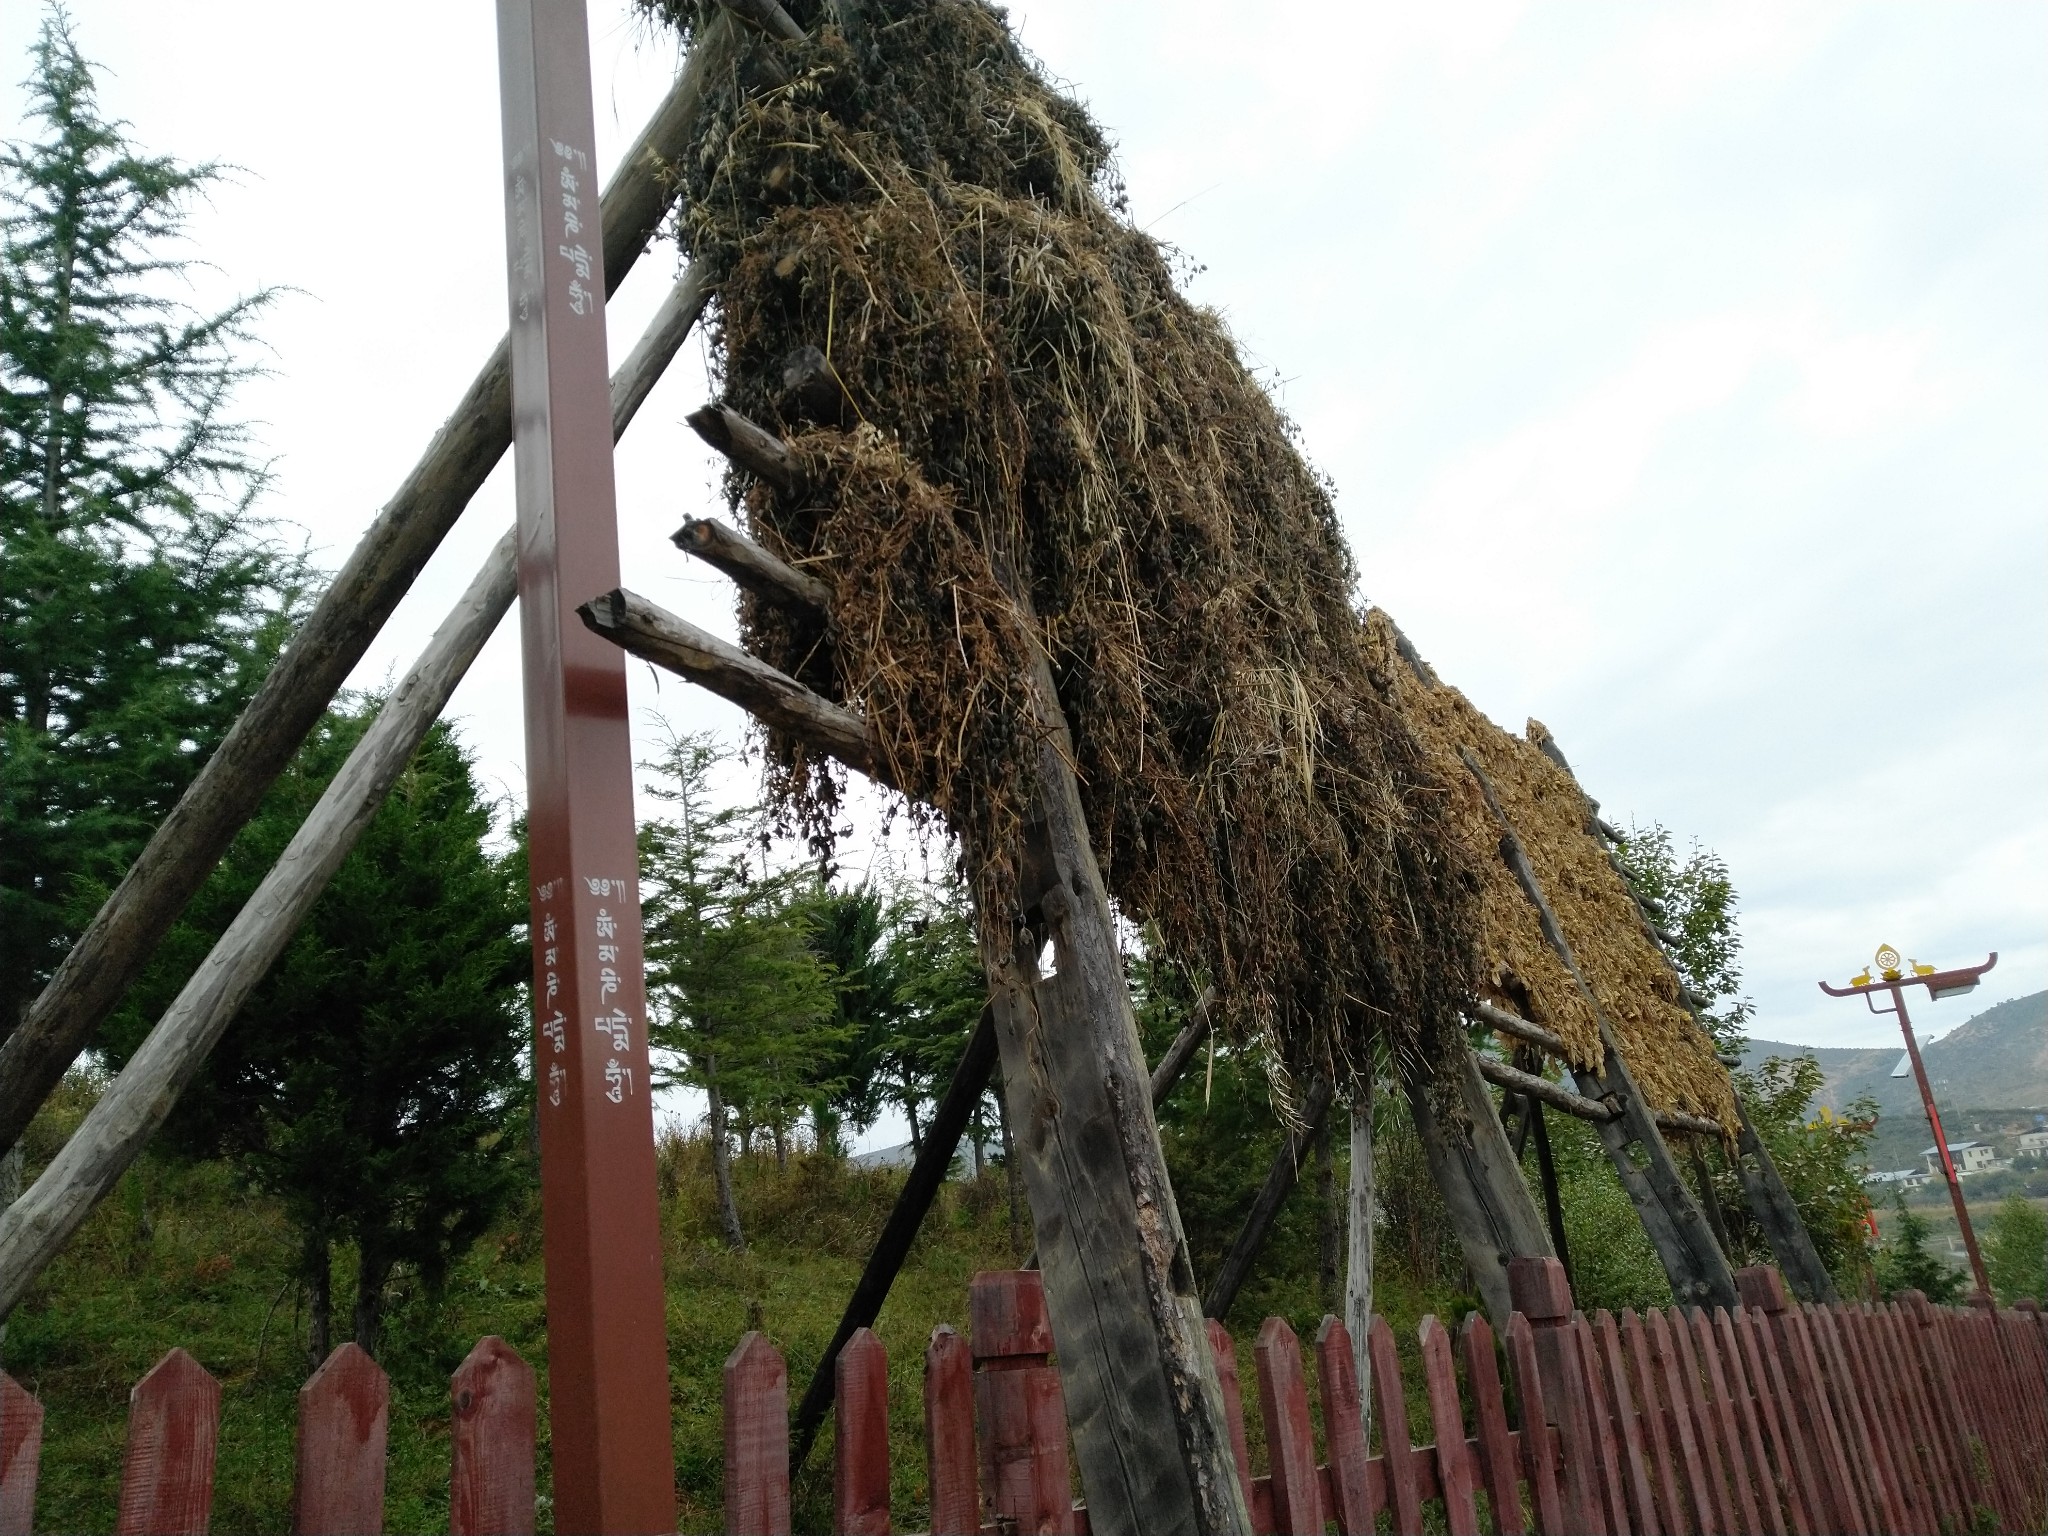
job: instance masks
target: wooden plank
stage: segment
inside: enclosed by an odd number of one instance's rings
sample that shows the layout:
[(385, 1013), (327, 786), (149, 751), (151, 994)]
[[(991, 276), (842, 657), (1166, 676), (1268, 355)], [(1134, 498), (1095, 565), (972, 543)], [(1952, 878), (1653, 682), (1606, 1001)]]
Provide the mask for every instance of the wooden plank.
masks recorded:
[(1521, 1504), (1519, 1449), (1508, 1426), (1492, 1328), (1480, 1313), (1470, 1313), (1461, 1328), (1459, 1341), (1472, 1405), (1479, 1466), (1488, 1496), (1493, 1527), (1500, 1536), (1521, 1536), (1525, 1529)]
[(1747, 1362), (1731, 1316), (1726, 1309), (1717, 1309), (1712, 1322), (1727, 1390), (1733, 1406), (1742, 1450), (1738, 1459), (1753, 1488), (1771, 1536), (1787, 1536), (1785, 1517), (1778, 1488), (1764, 1442), (1759, 1417), (1758, 1393), (1748, 1378)]
[(1330, 1485), (1329, 1510), (1341, 1536), (1371, 1536), (1379, 1511), (1372, 1498), (1369, 1449), (1361, 1406), (1361, 1391), (1356, 1368), (1357, 1352), (1345, 1323), (1332, 1315), (1324, 1318), (1316, 1338), (1317, 1369)]
[(496, 1336), (485, 1336), (476, 1344), (451, 1378), (451, 1536), (531, 1536), (536, 1522), (537, 1393), (535, 1371), (508, 1343)]
[(1843, 1349), (1834, 1307), (1810, 1304), (1803, 1308), (1803, 1318), (1812, 1336), (1822, 1375), (1834, 1400), (1838, 1425), (1843, 1435), (1850, 1464), (1858, 1476), (1867, 1512), (1872, 1516), (1875, 1529), (1888, 1533), (1903, 1533), (1907, 1529), (1865, 1413), (1865, 1393)]
[(792, 1426), (792, 1468), (802, 1468), (834, 1396), (836, 1359), (857, 1330), (874, 1325), (929, 1210), (950, 1171), (959, 1142), (985, 1093), (998, 1056), (991, 1008), (984, 1007), (937, 1107), (910, 1169), (798, 1408)]
[(0, 1371), (0, 1536), (29, 1536), (33, 1528), (44, 1420), (43, 1405), (3, 1371)]
[(1321, 1536), (1324, 1526), (1314, 1438), (1299, 1340), (1284, 1319), (1269, 1316), (1256, 1337), (1253, 1350), (1272, 1479), (1275, 1527), (1280, 1536)]
[(1730, 1319), (1741, 1351), (1769, 1461), (1767, 1465), (1792, 1536), (1816, 1536), (1818, 1526), (1809, 1511), (1807, 1489), (1814, 1487), (1810, 1461), (1798, 1430), (1796, 1411), (1787, 1400), (1782, 1375), (1766, 1325), (1745, 1306), (1737, 1309)]
[(1368, 1343), (1373, 1374), (1371, 1385), (1381, 1437), (1382, 1453), (1394, 1536), (1422, 1536), (1422, 1496), (1417, 1466), (1419, 1458), (1410, 1445), (1406, 1406), (1395, 1339), (1384, 1317), (1375, 1315)]
[(119, 1536), (203, 1536), (209, 1526), (213, 1498), (220, 1397), (219, 1383), (185, 1350), (173, 1347), (132, 1390), (116, 1530)]
[(1729, 1452), (1700, 1357), (1695, 1347), (1692, 1320), (1698, 1311), (1674, 1307), (1666, 1314), (1695, 1436), (1715, 1510), (1716, 1528), (1732, 1532), (1754, 1531), (1754, 1525), (1742, 1523), (1730, 1481)]
[[(0, 1152), (14, 1144), (41, 1103), (147, 963), (156, 947), (325, 710), (446, 534), (511, 444), (509, 338), (504, 338), (298, 629), (264, 682), (0, 1049)], [(614, 290), (646, 247), (673, 201), (675, 182), (666, 170), (691, 142), (703, 104), (729, 82), (740, 38), (733, 24), (717, 19), (698, 32), (678, 80), (627, 153), (600, 199), (606, 292)]]
[(1661, 1529), (1644, 1454), (1642, 1426), (1630, 1383), (1619, 1331), (1612, 1313), (1601, 1308), (1592, 1321), (1592, 1351), (1596, 1369), (1605, 1386), (1619, 1444), (1621, 1467), (1631, 1524), (1643, 1536), (1660, 1536)]
[(992, 1515), (1017, 1522), (1020, 1529), (1063, 1536), (1074, 1530), (1066, 1431), (1067, 1423), (1060, 1373), (1049, 1364), (1054, 1339), (1047, 1312), (1044, 1276), (1037, 1270), (979, 1272), (970, 1286), (970, 1327), (982, 1489)]
[(1878, 1330), (1880, 1356), (1896, 1372), (1912, 1426), (1914, 1463), (1926, 1485), (1938, 1527), (1961, 1528), (1966, 1519), (1960, 1484), (1947, 1460), (1943, 1438), (1927, 1400), (1924, 1368), (1911, 1322), (1894, 1303), (1881, 1305), (1874, 1315)]
[(1434, 1315), (1425, 1315), (1418, 1324), (1421, 1356), (1433, 1428), (1438, 1475), (1450, 1536), (1478, 1536), (1479, 1527), (1475, 1499), (1475, 1470), (1469, 1457), (1453, 1358), (1448, 1336)]
[(1579, 1379), (1583, 1383), (1592, 1445), (1595, 1453), (1596, 1487), (1605, 1527), (1616, 1536), (1632, 1536), (1633, 1525), (1630, 1517), (1628, 1493), (1612, 1411), (1612, 1401), (1601, 1373), (1589, 1325), (1582, 1312), (1573, 1313), (1572, 1342), (1577, 1346)]
[(1632, 1307), (1623, 1309), (1619, 1330), (1629, 1372), (1630, 1388), (1640, 1409), (1645, 1458), (1657, 1509), (1659, 1528), (1672, 1536), (1689, 1529), (1684, 1497), (1679, 1488), (1674, 1427), (1642, 1320)]
[(382, 1531), (389, 1401), (389, 1380), (374, 1360), (351, 1341), (337, 1347), (298, 1392), (293, 1520), (293, 1536), (364, 1536)]
[(980, 1536), (980, 1511), (974, 1435), (972, 1360), (967, 1341), (949, 1324), (935, 1326), (926, 1352), (924, 1386), (927, 1468), (931, 1515), (931, 1536)]
[(1564, 1517), (1579, 1533), (1607, 1531), (1598, 1451), (1593, 1428), (1590, 1395), (1574, 1323), (1572, 1298), (1560, 1261), (1553, 1258), (1522, 1257), (1511, 1260), (1507, 1268), (1515, 1309), (1530, 1323), (1546, 1402), (1562, 1445)]
[(1710, 1484), (1699, 1439), (1691, 1393), (1688, 1389), (1682, 1357), (1677, 1353), (1672, 1329), (1663, 1309), (1648, 1309), (1644, 1321), (1658, 1378), (1659, 1392), (1667, 1408), (1676, 1452), (1675, 1463), (1691, 1511), (1688, 1522), (1678, 1529), (1704, 1532), (1728, 1529), (1725, 1514)]
[(782, 1354), (757, 1330), (745, 1333), (723, 1364), (724, 1503), (726, 1536), (791, 1536), (788, 1441), (787, 1370)]
[[(1727, 1372), (1712, 1320), (1704, 1308), (1691, 1309), (1688, 1320), (1696, 1354), (1703, 1371), (1725, 1475), (1732, 1489), (1741, 1531), (1757, 1532), (1764, 1529), (1749, 1465), (1749, 1450), (1730, 1391)], [(1765, 1497), (1768, 1503), (1769, 1491), (1766, 1486)]]
[(1785, 1275), (1800, 1300), (1824, 1304), (1840, 1300), (1832, 1278), (1821, 1259), (1770, 1152), (1756, 1132), (1737, 1093), (1736, 1098), (1740, 1126), (1735, 1163), (1749, 1205)]
[(885, 1347), (871, 1328), (859, 1328), (838, 1355), (836, 1367), (833, 1503), (836, 1536), (888, 1536), (891, 1530), (888, 1371)]
[(1533, 1330), (1527, 1319), (1518, 1312), (1511, 1314), (1506, 1333), (1511, 1376), (1522, 1420), (1519, 1432), (1525, 1478), (1531, 1490), (1531, 1500), (1538, 1536), (1570, 1536), (1556, 1473), (1557, 1456), (1555, 1436), (1550, 1425)]
[(1870, 1315), (1865, 1304), (1846, 1304), (1833, 1307), (1844, 1350), (1859, 1383), (1872, 1438), (1885, 1476), (1894, 1493), (1899, 1514), (1907, 1529), (1919, 1531), (1939, 1528), (1924, 1479), (1920, 1474), (1911, 1423), (1901, 1396), (1900, 1373), (1895, 1362), (1874, 1351)]
[(1245, 1493), (1255, 1533), (1259, 1536), (1273, 1536), (1274, 1529), (1269, 1481), (1261, 1482), (1256, 1492), (1250, 1463), (1245, 1417), (1234, 1340), (1220, 1321), (1208, 1319), (1204, 1326), (1218, 1380), (1236, 1470)]
[(1826, 1379), (1807, 1327), (1807, 1314), (1801, 1307), (1788, 1307), (1771, 1320), (1782, 1333), (1782, 1353), (1790, 1369), (1792, 1394), (1811, 1427), (1811, 1437), (1817, 1449), (1818, 1473), (1832, 1509), (1831, 1529), (1857, 1533), (1874, 1532), (1877, 1528), (1875, 1515), (1867, 1504), (1851, 1463), (1848, 1439), (1827, 1389)]

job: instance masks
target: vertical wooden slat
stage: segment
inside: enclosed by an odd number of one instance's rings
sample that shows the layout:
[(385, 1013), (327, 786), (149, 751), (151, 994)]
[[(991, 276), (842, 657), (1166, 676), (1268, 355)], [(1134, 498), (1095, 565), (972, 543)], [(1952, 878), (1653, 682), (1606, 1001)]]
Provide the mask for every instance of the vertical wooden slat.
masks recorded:
[(1956, 1471), (1960, 1497), (1966, 1512), (1965, 1526), (1975, 1521), (1979, 1509), (1989, 1509), (1989, 1499), (1972, 1446), (1973, 1438), (1963, 1410), (1962, 1390), (1940, 1310), (1933, 1307), (1921, 1292), (1908, 1290), (1901, 1297), (1923, 1358), (1931, 1403), (1937, 1413), (1947, 1459)]
[(1520, 1431), (1525, 1475), (1531, 1490), (1531, 1500), (1539, 1536), (1567, 1536), (1568, 1529), (1556, 1473), (1555, 1437), (1550, 1427), (1532, 1328), (1518, 1311), (1510, 1316), (1507, 1332), (1508, 1359), (1522, 1421)]
[(1282, 1318), (1268, 1317), (1255, 1339), (1254, 1354), (1271, 1471), (1275, 1522), (1279, 1536), (1322, 1536), (1324, 1523), (1312, 1426), (1299, 1339)]
[(537, 1401), (535, 1372), (511, 1346), (495, 1335), (481, 1338), (450, 1379), (452, 1460), (450, 1518), (451, 1536), (530, 1536), (535, 1528)]
[(748, 1331), (723, 1364), (724, 1499), (726, 1536), (791, 1536), (788, 1432), (788, 1377), (784, 1358), (761, 1332)]
[[(1726, 1474), (1734, 1496), (1734, 1511), (1744, 1532), (1760, 1532), (1763, 1528), (1748, 1462), (1748, 1448), (1740, 1428), (1712, 1321), (1704, 1308), (1694, 1308), (1688, 1316), (1694, 1348), (1705, 1373), (1705, 1384)], [(1764, 1497), (1769, 1501), (1768, 1486)]]
[(293, 1522), (294, 1536), (369, 1536), (382, 1530), (389, 1400), (389, 1379), (371, 1357), (351, 1341), (337, 1348), (299, 1391)]
[(1765, 1399), (1767, 1424), (1773, 1425), (1793, 1528), (1801, 1536), (1829, 1530), (1849, 1529), (1846, 1522), (1835, 1519), (1825, 1480), (1828, 1462), (1820, 1441), (1818, 1417), (1808, 1414), (1798, 1392), (1799, 1379), (1783, 1320), (1788, 1300), (1781, 1275), (1771, 1266), (1754, 1266), (1741, 1270), (1737, 1280), (1745, 1303), (1738, 1319), (1738, 1332), (1746, 1332), (1752, 1354), (1753, 1377), (1769, 1392)]
[(2012, 1393), (2013, 1384), (1998, 1347), (1996, 1315), (1989, 1297), (1980, 1296), (1973, 1304), (1973, 1313), (1963, 1320), (1974, 1336), (1981, 1375), (1980, 1389), (1996, 1450), (1994, 1461), (2001, 1468), (2007, 1519), (2015, 1529), (2028, 1528), (2028, 1500), (2025, 1494), (2026, 1473), (2018, 1430), (2019, 1407)]
[(980, 1515), (974, 1439), (972, 1361), (967, 1341), (949, 1324), (935, 1326), (926, 1352), (924, 1393), (927, 1464), (933, 1536), (980, 1536)]
[(1439, 1485), (1446, 1510), (1447, 1528), (1451, 1536), (1479, 1536), (1473, 1469), (1470, 1461), (1449, 1337), (1433, 1314), (1422, 1317), (1419, 1327), (1421, 1355), (1435, 1442)]
[(1483, 1314), (1469, 1313), (1459, 1335), (1473, 1411), (1481, 1471), (1486, 1485), (1494, 1529), (1501, 1536), (1523, 1536), (1524, 1526), (1520, 1494), (1521, 1479), (1514, 1442), (1507, 1421), (1493, 1333)]
[(1371, 1497), (1369, 1459), (1353, 1343), (1347, 1326), (1334, 1315), (1324, 1318), (1316, 1338), (1318, 1379), (1331, 1488), (1331, 1512), (1341, 1536), (1370, 1536), (1378, 1514)]
[(1782, 1356), (1790, 1374), (1791, 1389), (1817, 1452), (1820, 1487), (1829, 1502), (1831, 1529), (1864, 1536), (1877, 1530), (1875, 1513), (1865, 1503), (1851, 1459), (1848, 1441), (1826, 1387), (1826, 1379), (1807, 1327), (1807, 1312), (1800, 1306), (1788, 1306), (1771, 1320), (1779, 1336)]
[(1660, 1394), (1667, 1408), (1677, 1454), (1674, 1458), (1691, 1511), (1689, 1522), (1678, 1529), (1704, 1532), (1726, 1530), (1725, 1518), (1709, 1482), (1682, 1357), (1677, 1352), (1670, 1320), (1662, 1309), (1648, 1309), (1644, 1319), (1657, 1374)]
[(857, 1328), (835, 1361), (834, 1508), (835, 1536), (891, 1536), (888, 1377), (886, 1349), (871, 1328)]
[(1795, 1410), (1786, 1397), (1783, 1377), (1767, 1325), (1745, 1306), (1737, 1308), (1731, 1319), (1754, 1395), (1760, 1426), (1764, 1434), (1771, 1470), (1792, 1536), (1816, 1536), (1819, 1527), (1810, 1509), (1812, 1500), (1807, 1491), (1814, 1486), (1809, 1457), (1799, 1433)]
[(1620, 1333), (1630, 1375), (1630, 1384), (1640, 1409), (1646, 1459), (1661, 1529), (1673, 1536), (1689, 1530), (1689, 1519), (1679, 1481), (1675, 1432), (1642, 1318), (1631, 1308), (1624, 1308), (1620, 1324)]
[(970, 1286), (970, 1339), (976, 1365), (975, 1388), (982, 1489), (993, 1515), (1018, 1521), (1020, 1530), (1066, 1536), (1074, 1527), (1064, 1402), (1059, 1373), (1049, 1362), (1053, 1344), (1040, 1272), (1019, 1270), (977, 1273)]
[(1543, 1257), (1515, 1257), (1509, 1263), (1509, 1281), (1516, 1310), (1528, 1319), (1543, 1380), (1545, 1402), (1563, 1445), (1564, 1475), (1562, 1490), (1565, 1517), (1576, 1532), (1606, 1533), (1598, 1453), (1595, 1443), (1583, 1359), (1574, 1324), (1572, 1298), (1559, 1260)]
[(1591, 1329), (1582, 1312), (1574, 1312), (1572, 1333), (1577, 1349), (1579, 1375), (1586, 1398), (1588, 1420), (1596, 1458), (1597, 1488), (1606, 1528), (1616, 1536), (1635, 1536), (1611, 1396), (1599, 1366)]
[(1878, 1350), (1869, 1309), (1864, 1304), (1848, 1303), (1837, 1308), (1837, 1320), (1845, 1350), (1864, 1387), (1873, 1440), (1897, 1496), (1899, 1512), (1908, 1529), (1916, 1532), (1939, 1528), (1925, 1478), (1920, 1475), (1914, 1433), (1902, 1396), (1900, 1363), (1889, 1360)]
[(1762, 1435), (1758, 1386), (1749, 1379), (1747, 1362), (1730, 1313), (1723, 1307), (1714, 1312), (1713, 1327), (1742, 1449), (1740, 1458), (1764, 1516), (1764, 1527), (1774, 1536), (1787, 1536), (1787, 1526), (1779, 1488)]
[(209, 1526), (213, 1491), (220, 1397), (219, 1383), (185, 1350), (173, 1347), (131, 1391), (128, 1429), (116, 1530), (119, 1536), (203, 1536)]
[(1967, 1522), (1961, 1483), (1948, 1459), (1946, 1441), (1929, 1398), (1925, 1366), (1911, 1319), (1893, 1302), (1878, 1307), (1876, 1314), (1883, 1357), (1893, 1363), (1913, 1424), (1915, 1463), (1925, 1481), (1939, 1527), (1960, 1528)]
[(1699, 1315), (1698, 1308), (1671, 1308), (1667, 1320), (1681, 1366), (1683, 1382), (1693, 1422), (1695, 1436), (1717, 1512), (1719, 1530), (1749, 1532), (1755, 1527), (1742, 1521), (1729, 1476), (1729, 1461), (1722, 1424), (1717, 1416), (1704, 1365), (1695, 1346), (1694, 1321)]
[(1245, 1496), (1255, 1536), (1273, 1536), (1274, 1524), (1270, 1479), (1254, 1479), (1251, 1469), (1242, 1394), (1234, 1340), (1220, 1320), (1206, 1319), (1205, 1329), (1217, 1373), (1234, 1460)]
[(1599, 1310), (1591, 1324), (1594, 1364), (1605, 1384), (1620, 1449), (1621, 1467), (1632, 1524), (1642, 1536), (1660, 1536), (1661, 1530), (1644, 1453), (1642, 1424), (1630, 1385), (1619, 1332), (1611, 1312)]
[(1864, 1394), (1842, 1344), (1835, 1306), (1811, 1305), (1802, 1309), (1821, 1362), (1822, 1373), (1835, 1403), (1837, 1421), (1846, 1440), (1850, 1463), (1860, 1478), (1866, 1509), (1873, 1518), (1874, 1529), (1896, 1536), (1905, 1536), (1906, 1526), (1883, 1461), (1872, 1438)]
[(0, 1370), (0, 1536), (28, 1536), (32, 1532), (45, 1411), (41, 1403), (4, 1372)]
[(1382, 1445), (1382, 1458), (1393, 1516), (1393, 1536), (1422, 1536), (1421, 1494), (1415, 1454), (1409, 1439), (1407, 1412), (1396, 1343), (1385, 1317), (1375, 1314), (1368, 1340), (1372, 1390)]

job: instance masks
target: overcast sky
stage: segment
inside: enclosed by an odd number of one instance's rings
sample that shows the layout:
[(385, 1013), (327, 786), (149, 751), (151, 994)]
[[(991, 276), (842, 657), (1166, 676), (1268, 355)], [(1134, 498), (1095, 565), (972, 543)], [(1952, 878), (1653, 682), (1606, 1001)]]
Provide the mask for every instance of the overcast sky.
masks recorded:
[[(1886, 1044), (1895, 1026), (1813, 986), (1858, 971), (1881, 940), (1942, 966), (2002, 957), (1978, 995), (1920, 1011), (1931, 1032), (2048, 981), (2048, 445), (2048, 8), (2038, 3), (1851, 6), (1123, 3), (1037, 0), (1011, 7), (1026, 43), (1087, 101), (1119, 142), (1136, 220), (1202, 263), (1193, 296), (1221, 310), (1335, 482), (1367, 597), (1392, 612), (1439, 670), (1504, 727), (1544, 719), (1611, 820), (1658, 820), (1724, 855), (1739, 887), (1756, 1034), (1817, 1044)], [(244, 397), (279, 475), (271, 509), (337, 564), (409, 467), (506, 324), (493, 7), (372, 1), (316, 9), (249, 0), (74, 0), (79, 40), (103, 66), (103, 104), (150, 150), (242, 167), (193, 222), (195, 245), (229, 288), (290, 287), (264, 326), (274, 372)], [(713, 470), (680, 419), (707, 395), (697, 346), (651, 397), (618, 453), (627, 583), (702, 624), (731, 633), (730, 596), (665, 542), (684, 517), (714, 509)], [(592, 6), (600, 156), (614, 160), (673, 77), (678, 51), (613, 0)], [(370, 686), (406, 667), (511, 517), (509, 456), (358, 674)], [(516, 623), (506, 622), (452, 708), (503, 791), (522, 787)], [(635, 717), (740, 731), (734, 711), (633, 668)], [(671, 249), (646, 256), (611, 307), (612, 357), (622, 357), (676, 272)], [(16, 123), (36, 5), (0, 6), (0, 122)]]

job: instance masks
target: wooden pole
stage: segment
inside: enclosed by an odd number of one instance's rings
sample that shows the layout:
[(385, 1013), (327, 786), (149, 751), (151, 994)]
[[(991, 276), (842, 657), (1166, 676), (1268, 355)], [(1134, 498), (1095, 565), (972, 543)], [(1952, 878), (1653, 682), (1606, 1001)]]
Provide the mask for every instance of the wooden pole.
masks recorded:
[[(1657, 1251), (1679, 1305), (1735, 1306), (1738, 1300), (1733, 1275), (1627, 1067), (1610, 1024), (1587, 983), (1494, 788), (1477, 759), (1467, 750), (1462, 757), (1502, 830), (1500, 853), (1536, 912), (1543, 936), (1572, 978), (1597, 1021), (1605, 1053), (1602, 1073), (1596, 1074), (1571, 1064), (1584, 1096), (1610, 1101), (1619, 1112), (1615, 1118), (1596, 1123), (1604, 1146)], [(1639, 1146), (1644, 1160), (1640, 1166), (1629, 1149)]]
[(1372, 1400), (1368, 1343), (1373, 1312), (1374, 1237), (1377, 1216), (1373, 1148), (1374, 1083), (1370, 1078), (1354, 1085), (1349, 1119), (1350, 1141), (1350, 1165), (1347, 1183), (1347, 1262), (1344, 1318), (1350, 1339), (1360, 1399), (1359, 1409), (1363, 1426), (1361, 1442), (1369, 1441)]
[[(132, 1058), (22, 1204), (0, 1215), (0, 1316), (4, 1316), (159, 1128), (193, 1073), (292, 936), (512, 603), (516, 588), (515, 535), (509, 530), (330, 784), (285, 853)], [(699, 314), (709, 293), (694, 270), (684, 275), (611, 384), (613, 436), (622, 435)]]
[[(120, 999), (346, 679), (433, 552), (509, 446), (511, 437), (509, 351), (503, 339), (391, 500), (385, 505), (248, 705), (0, 1049), (0, 1149), (11, 1147), (42, 1102)], [(720, 17), (702, 29), (677, 82), (633, 145), (601, 200), (603, 270), (608, 292), (622, 279), (654, 234), (674, 195), (663, 167), (685, 152), (704, 102), (724, 84), (736, 60), (737, 24)]]
[(1212, 1281), (1203, 1303), (1204, 1316), (1222, 1321), (1228, 1313), (1298, 1179), (1301, 1160), (1322, 1127), (1333, 1097), (1329, 1081), (1319, 1078), (1313, 1082), (1303, 1108), (1300, 1128), (1289, 1129), (1245, 1220)]

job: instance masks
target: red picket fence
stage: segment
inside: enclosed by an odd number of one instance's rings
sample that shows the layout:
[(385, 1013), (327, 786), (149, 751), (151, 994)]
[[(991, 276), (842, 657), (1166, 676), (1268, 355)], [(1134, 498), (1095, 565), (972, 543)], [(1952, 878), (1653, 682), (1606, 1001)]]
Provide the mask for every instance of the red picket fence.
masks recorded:
[[(1990, 1527), (2015, 1532), (2048, 1528), (2048, 1324), (2037, 1307), (1941, 1309), (1915, 1294), (1886, 1307), (1790, 1305), (1775, 1269), (1741, 1271), (1743, 1307), (1580, 1314), (1554, 1260), (1525, 1260), (1511, 1269), (1516, 1308), (1502, 1340), (1475, 1314), (1452, 1336), (1432, 1317), (1420, 1324), (1421, 1392), (1430, 1443), (1411, 1443), (1408, 1391), (1391, 1327), (1375, 1317), (1368, 1340), (1376, 1453), (1363, 1433), (1351, 1340), (1342, 1322), (1326, 1318), (1313, 1344), (1324, 1441), (1318, 1457), (1303, 1346), (1283, 1319), (1267, 1319), (1250, 1346), (1269, 1467), (1252, 1473), (1236, 1344), (1219, 1324), (1207, 1325), (1240, 1475), (1259, 1536), (1371, 1532), (1384, 1512), (1398, 1536), (1423, 1531), (1662, 1536), (1704, 1531), (1899, 1536)], [(939, 1325), (925, 1353), (926, 1456), (932, 1536), (1086, 1536), (1087, 1509), (1074, 1503), (1063, 1400), (1039, 1274), (1012, 1270), (976, 1276), (969, 1294), (969, 1337)], [(503, 1536), (535, 1529), (535, 1374), (501, 1339), (484, 1338), (451, 1379), (451, 1532)], [(300, 1534), (381, 1530), (389, 1390), (384, 1373), (353, 1344), (343, 1344), (300, 1390), (293, 1525)], [(175, 1348), (133, 1389), (117, 1531), (196, 1534), (209, 1528), (220, 1387), (191, 1356)], [(749, 1332), (725, 1363), (725, 1525), (730, 1536), (789, 1536), (788, 1372), (766, 1337)], [(845, 1536), (887, 1536), (891, 1529), (887, 1358), (879, 1338), (862, 1329), (837, 1360), (832, 1530)], [(31, 1531), (43, 1420), (42, 1405), (0, 1372), (0, 1536)]]

